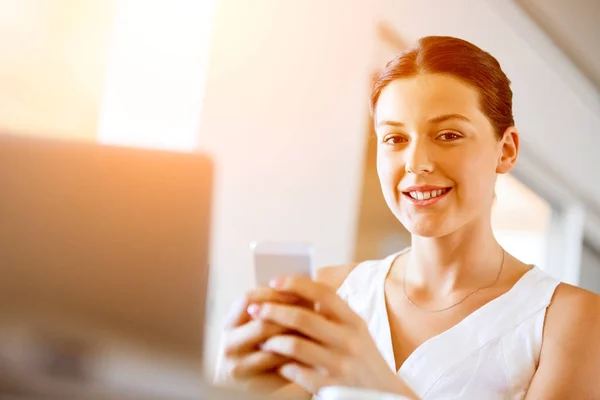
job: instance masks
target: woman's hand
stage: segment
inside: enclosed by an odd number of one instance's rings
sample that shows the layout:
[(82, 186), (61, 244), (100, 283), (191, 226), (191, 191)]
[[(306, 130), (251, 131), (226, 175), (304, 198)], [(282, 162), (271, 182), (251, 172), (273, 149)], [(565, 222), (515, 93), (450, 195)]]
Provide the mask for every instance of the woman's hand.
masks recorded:
[(262, 349), (293, 360), (279, 367), (279, 373), (288, 380), (315, 394), (323, 387), (335, 385), (363, 388), (404, 395), (416, 398), (407, 386), (389, 367), (381, 355), (364, 322), (331, 288), (303, 277), (286, 277), (273, 281), (271, 285), (278, 292), (294, 295), (315, 304), (315, 311), (302, 307), (286, 304), (278, 304), (267, 302), (250, 306), (249, 311), (255, 318), (304, 335), (289, 333), (276, 333), (261, 345)]
[(215, 383), (230, 385), (249, 390), (266, 393), (278, 390), (291, 383), (276, 373), (278, 367), (289, 361), (287, 357), (260, 350), (259, 345), (272, 336), (286, 333), (288, 329), (264, 320), (254, 319), (248, 314), (247, 309), (250, 304), (259, 304), (266, 302), (292, 305), (299, 302), (297, 297), (284, 294), (268, 288), (258, 288), (251, 291), (234, 305), (227, 316), (222, 339), (222, 348), (215, 376)]

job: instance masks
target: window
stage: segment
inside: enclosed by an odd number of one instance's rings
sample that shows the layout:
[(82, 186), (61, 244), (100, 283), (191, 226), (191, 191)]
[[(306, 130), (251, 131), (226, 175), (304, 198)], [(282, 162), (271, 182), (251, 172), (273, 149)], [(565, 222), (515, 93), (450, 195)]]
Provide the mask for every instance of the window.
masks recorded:
[(106, 89), (101, 107), (98, 138), (101, 143), (106, 143), (178, 150), (193, 150), (197, 147), (200, 113), (204, 93), (216, 0), (171, 2), (167, 1), (119, 0), (116, 6), (115, 24), (109, 56)]
[(492, 211), (492, 227), (499, 243), (510, 253), (524, 262), (545, 268), (547, 233), (552, 213), (550, 204), (533, 192), (511, 175), (499, 175), (496, 187), (497, 199)]

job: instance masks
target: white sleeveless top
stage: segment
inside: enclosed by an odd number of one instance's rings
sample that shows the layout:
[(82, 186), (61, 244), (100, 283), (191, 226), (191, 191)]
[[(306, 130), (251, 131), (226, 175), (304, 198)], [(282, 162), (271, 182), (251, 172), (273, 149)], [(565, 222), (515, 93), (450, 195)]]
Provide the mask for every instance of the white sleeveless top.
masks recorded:
[[(545, 315), (559, 281), (550, 276), (537, 267), (533, 267), (507, 292), (478, 309), (450, 329), (426, 341), (411, 354), (397, 373), (421, 399), (520, 399), (524, 398), (538, 365)], [(364, 262), (355, 267), (338, 290), (338, 295), (346, 301), (352, 309), (366, 321), (369, 330), (385, 360), (391, 368), (396, 368), (385, 301), (384, 282), (393, 262), (400, 253), (395, 253), (382, 260)]]

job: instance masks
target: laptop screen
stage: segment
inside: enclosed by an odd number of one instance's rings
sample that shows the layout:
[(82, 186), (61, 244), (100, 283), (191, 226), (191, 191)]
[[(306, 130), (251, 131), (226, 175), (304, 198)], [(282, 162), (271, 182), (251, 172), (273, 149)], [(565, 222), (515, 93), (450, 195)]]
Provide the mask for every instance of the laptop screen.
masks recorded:
[(203, 155), (106, 146), (88, 143), (0, 136), (0, 309), (0, 385), (16, 390), (22, 375), (45, 384), (80, 385), (137, 392), (176, 394), (192, 387), (201, 374), (204, 321), (208, 274), (208, 254), (211, 204), (212, 168), (209, 158)]

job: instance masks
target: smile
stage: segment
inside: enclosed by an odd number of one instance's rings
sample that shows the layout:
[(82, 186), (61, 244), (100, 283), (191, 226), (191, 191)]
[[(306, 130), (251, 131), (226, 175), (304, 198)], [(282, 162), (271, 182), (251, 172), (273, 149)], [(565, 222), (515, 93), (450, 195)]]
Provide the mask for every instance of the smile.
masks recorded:
[(420, 190), (413, 190), (402, 192), (402, 193), (409, 201), (415, 205), (420, 206), (425, 206), (433, 204), (439, 201), (445, 197), (451, 190), (451, 188), (438, 188), (440, 189)]

